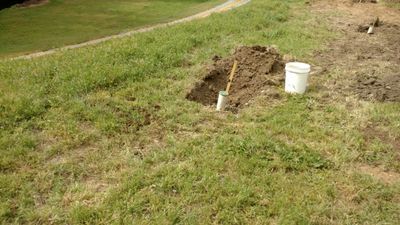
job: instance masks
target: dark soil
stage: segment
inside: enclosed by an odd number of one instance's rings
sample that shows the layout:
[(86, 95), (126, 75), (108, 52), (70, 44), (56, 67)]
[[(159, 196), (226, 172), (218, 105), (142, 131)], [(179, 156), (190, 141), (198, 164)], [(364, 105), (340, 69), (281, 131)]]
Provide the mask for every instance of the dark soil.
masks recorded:
[[(364, 61), (370, 64), (371, 70), (363, 70), (357, 73), (353, 79), (352, 84), (349, 85), (351, 90), (358, 95), (359, 98), (365, 100), (375, 100), (383, 102), (400, 102), (400, 75), (396, 70), (400, 64), (400, 26), (393, 24), (388, 24), (382, 25), (375, 29), (377, 33), (381, 35), (385, 39), (381, 39), (382, 45), (367, 45), (364, 47), (359, 49), (359, 53), (357, 57), (357, 61)], [(376, 68), (371, 67), (378, 62), (391, 64), (394, 65), (392, 69), (388, 67), (384, 69)], [(372, 59), (378, 59), (375, 61)]]
[[(399, 72), (400, 66), (400, 14), (396, 10), (387, 8), (379, 4), (347, 5), (336, 1), (331, 3), (332, 5), (321, 4), (315, 5), (315, 9), (320, 11), (325, 9), (334, 10), (340, 9), (347, 12), (346, 17), (339, 20), (331, 18), (336, 28), (338, 33), (341, 32), (341, 37), (337, 39), (324, 50), (316, 52), (315, 59), (318, 65), (327, 69), (326, 73), (322, 74), (319, 78), (315, 77), (314, 82), (327, 87), (323, 96), (330, 96), (325, 99), (344, 99), (350, 96), (355, 96), (362, 100), (388, 102), (400, 102), (400, 76)], [(377, 17), (379, 17), (380, 22), (374, 30), (374, 34), (367, 34), (368, 27)], [(328, 79), (329, 75), (333, 77)]]
[(228, 57), (224, 58), (217, 56), (213, 58), (214, 63), (208, 70), (207, 74), (203, 80), (195, 85), (195, 86), (187, 95), (187, 99), (198, 102), (204, 105), (208, 106), (216, 104), (219, 91), (226, 89), (229, 76), (235, 58), (238, 62), (238, 68), (235, 74), (229, 95), (227, 109), (233, 111), (246, 105), (252, 99), (267, 89), (276, 88), (283, 85), (284, 77), (284, 64), (281, 56), (276, 49), (271, 47), (253, 46), (252, 47), (244, 46), (236, 49), (234, 54)]
[(374, 76), (359, 76), (359, 77), (351, 87), (358, 97), (364, 100), (375, 100), (383, 102), (400, 102), (400, 74), (391, 75), (382, 77)]
[(398, 159), (400, 160), (400, 139), (398, 138), (394, 138), (394, 139), (390, 137), (389, 133), (379, 129), (379, 128), (374, 125), (369, 125), (361, 131), (364, 135), (364, 139), (367, 141), (367, 145), (368, 144), (372, 143), (374, 139), (378, 139), (385, 143), (392, 145), (393, 149), (395, 150), (398, 155)]

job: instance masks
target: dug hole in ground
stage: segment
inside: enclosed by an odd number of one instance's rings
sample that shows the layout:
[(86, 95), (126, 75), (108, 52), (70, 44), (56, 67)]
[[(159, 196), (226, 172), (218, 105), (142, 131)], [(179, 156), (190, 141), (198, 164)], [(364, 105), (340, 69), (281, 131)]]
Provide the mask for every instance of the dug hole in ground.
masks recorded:
[[(187, 95), (187, 99), (198, 102), (206, 106), (213, 106), (217, 103), (217, 110), (221, 109), (222, 104), (227, 111), (237, 112), (241, 108), (248, 105), (254, 98), (263, 93), (265, 93), (271, 97), (276, 98), (280, 98), (281, 93), (280, 89), (285, 89), (286, 92), (294, 94), (304, 94), (306, 90), (307, 82), (310, 70), (310, 65), (298, 62), (287, 62), (290, 60), (284, 60), (275, 47), (267, 46), (241, 46), (236, 49), (232, 55), (225, 58), (218, 56), (213, 56), (213, 63), (210, 67), (205, 77), (199, 82), (195, 86)], [(232, 84), (229, 93), (220, 91), (226, 88), (229, 78), (235, 59), (238, 63), (238, 68), (234, 71)], [(217, 102), (218, 98), (221, 101)]]
[(186, 96), (188, 100), (195, 101), (207, 106), (214, 106), (217, 102), (218, 96), (220, 91), (225, 89), (229, 79), (229, 75), (232, 69), (234, 61), (237, 60), (238, 64), (226, 104), (226, 110), (235, 112), (249, 104), (251, 100), (262, 93), (267, 93), (274, 98), (280, 98), (279, 88), (283, 88), (284, 76), (284, 71), (285, 63), (277, 49), (273, 47), (257, 46), (243, 46), (237, 48), (232, 55), (224, 58), (217, 56), (213, 56), (213, 64), (207, 70), (207, 74), (200, 82), (196, 83), (193, 89)]

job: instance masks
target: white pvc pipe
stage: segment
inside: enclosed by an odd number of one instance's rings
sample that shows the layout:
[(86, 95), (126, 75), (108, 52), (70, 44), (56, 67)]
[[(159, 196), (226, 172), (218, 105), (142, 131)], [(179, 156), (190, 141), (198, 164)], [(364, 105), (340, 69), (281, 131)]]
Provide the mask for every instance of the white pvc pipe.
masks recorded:
[(368, 30), (367, 34), (373, 34), (374, 32), (374, 27), (375, 26), (371, 25)]
[(221, 111), (225, 109), (225, 107), (228, 97), (228, 93), (225, 91), (220, 91), (219, 93), (217, 105), (216, 109), (217, 111)]

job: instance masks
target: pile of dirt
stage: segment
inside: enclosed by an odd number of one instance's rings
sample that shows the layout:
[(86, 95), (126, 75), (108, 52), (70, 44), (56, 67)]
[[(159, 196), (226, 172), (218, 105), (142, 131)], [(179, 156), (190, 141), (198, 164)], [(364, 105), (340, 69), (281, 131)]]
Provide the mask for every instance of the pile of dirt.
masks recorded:
[(367, 100), (374, 100), (382, 102), (400, 102), (400, 74), (395, 74), (397, 75), (392, 75), (383, 77), (371, 76), (359, 76), (355, 83), (349, 87), (354, 88), (354, 92), (362, 99)]
[(187, 99), (201, 103), (208, 106), (216, 104), (219, 91), (225, 90), (234, 61), (238, 60), (238, 67), (230, 91), (227, 109), (233, 111), (244, 106), (252, 99), (267, 89), (275, 88), (283, 84), (284, 76), (283, 72), (284, 68), (284, 63), (281, 56), (276, 49), (272, 47), (252, 46), (244, 46), (236, 49), (233, 55), (223, 58), (216, 56), (213, 57), (214, 64), (208, 69), (208, 73), (202, 81), (196, 84), (194, 88), (187, 94)]

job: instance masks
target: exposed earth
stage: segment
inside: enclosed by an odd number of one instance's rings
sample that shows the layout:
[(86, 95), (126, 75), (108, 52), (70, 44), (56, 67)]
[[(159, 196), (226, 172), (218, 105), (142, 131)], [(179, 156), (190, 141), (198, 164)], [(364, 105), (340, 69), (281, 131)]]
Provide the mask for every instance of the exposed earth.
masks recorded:
[(351, 84), (350, 87), (358, 96), (360, 98), (364, 100), (375, 100), (383, 102), (387, 101), (398, 102), (400, 101), (400, 74), (395, 74), (391, 75), (385, 75), (380, 77), (373, 75), (360, 75), (354, 84)]
[(244, 46), (236, 49), (233, 55), (223, 58), (216, 56), (213, 57), (214, 64), (208, 69), (207, 74), (203, 80), (195, 85), (195, 87), (187, 94), (187, 99), (201, 103), (207, 106), (216, 104), (219, 91), (225, 90), (228, 82), (229, 76), (233, 66), (234, 60), (238, 60), (238, 68), (234, 76), (229, 97), (227, 108), (232, 111), (236, 111), (236, 109), (245, 106), (249, 101), (262, 92), (269, 91), (283, 85), (284, 77), (284, 63), (282, 57), (274, 47), (252, 46)]
[[(383, 102), (386, 101), (400, 102), (400, 74), (396, 67), (396, 66), (400, 65), (400, 46), (397, 44), (400, 43), (400, 26), (396, 24), (381, 23), (378, 27), (375, 28), (375, 35), (381, 34), (382, 38), (378, 37), (377, 42), (369, 44), (368, 42), (368, 38), (364, 39), (360, 38), (364, 43), (359, 43), (359, 54), (357, 57), (357, 61), (371, 62), (364, 64), (366, 68), (370, 67), (370, 71), (364, 71), (360, 73), (356, 73), (353, 83), (348, 87), (356, 93), (358, 97), (364, 100), (375, 100)], [(372, 62), (375, 60), (381, 61), (383, 65), (388, 65), (381, 69), (375, 68), (377, 64)], [(366, 32), (362, 32), (361, 35), (365, 36)], [(365, 43), (367, 47), (362, 47)]]
[[(330, 19), (342, 36), (328, 45), (327, 49), (316, 52), (314, 57), (318, 67), (324, 68), (324, 72), (319, 74), (317, 78), (312, 79), (317, 83), (325, 87), (326, 95), (331, 99), (347, 97), (355, 97), (362, 100), (373, 101), (381, 101), (400, 102), (400, 76), (399, 72), (400, 58), (400, 14), (400, 10), (388, 8), (380, 4), (376, 4), (366, 3), (362, 4), (345, 1), (332, 1), (328, 3), (323, 3), (319, 2), (311, 6), (315, 11), (325, 12), (337, 8), (346, 13), (340, 18), (333, 16)], [(368, 26), (379, 16), (380, 23), (374, 30), (374, 34), (367, 34)], [(325, 79), (328, 77), (332, 77), (332, 79)]]

